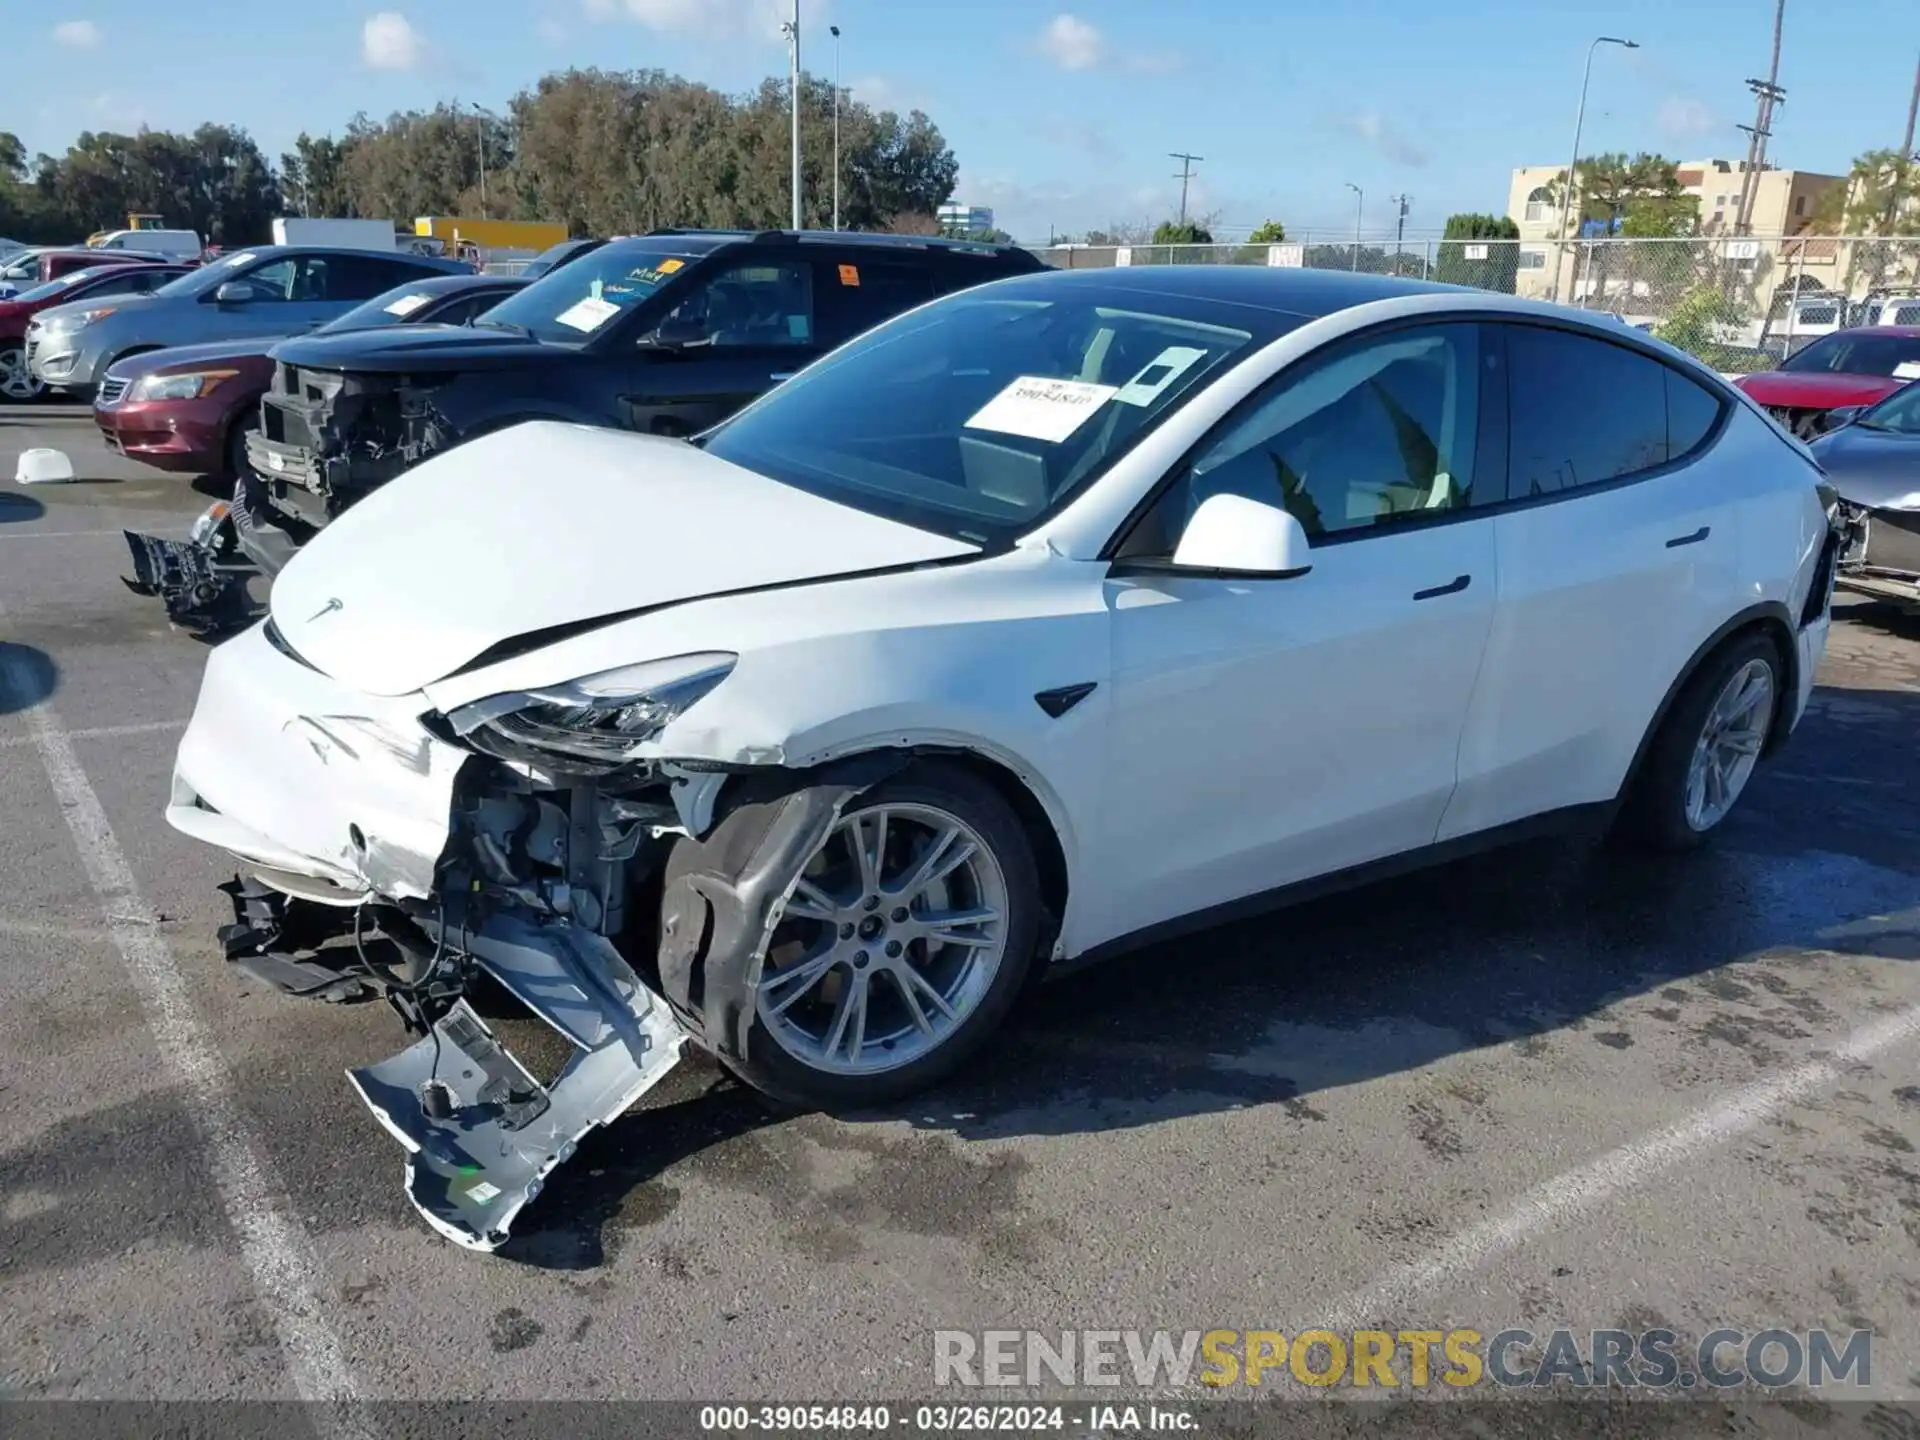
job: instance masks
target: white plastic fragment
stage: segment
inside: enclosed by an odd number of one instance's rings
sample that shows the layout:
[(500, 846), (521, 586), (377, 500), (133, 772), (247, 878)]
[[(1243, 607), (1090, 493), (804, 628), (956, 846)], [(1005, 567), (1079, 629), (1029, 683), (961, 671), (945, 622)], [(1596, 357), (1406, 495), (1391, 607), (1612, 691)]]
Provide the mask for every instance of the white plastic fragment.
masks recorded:
[(71, 482), (76, 478), (72, 462), (66, 453), (56, 449), (40, 447), (24, 450), (20, 456), (15, 477), (16, 482), (23, 485), (31, 484)]

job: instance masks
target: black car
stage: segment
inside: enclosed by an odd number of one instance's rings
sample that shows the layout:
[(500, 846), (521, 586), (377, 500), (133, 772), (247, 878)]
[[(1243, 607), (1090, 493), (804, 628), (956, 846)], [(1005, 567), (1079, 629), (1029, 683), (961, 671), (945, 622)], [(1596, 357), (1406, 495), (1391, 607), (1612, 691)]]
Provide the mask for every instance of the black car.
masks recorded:
[[(1018, 247), (850, 233), (666, 231), (601, 246), (572, 258), (465, 328), (399, 326), (360, 334), (292, 338), (274, 349), (275, 373), (247, 452), (251, 467), (266, 483), (244, 525), (275, 524), (297, 535), (309, 532), (420, 460), (476, 435), (531, 419), (554, 419), (685, 437), (707, 429), (840, 343), (941, 294), (1048, 267)], [(279, 566), (250, 546), (249, 553), (270, 574)]]

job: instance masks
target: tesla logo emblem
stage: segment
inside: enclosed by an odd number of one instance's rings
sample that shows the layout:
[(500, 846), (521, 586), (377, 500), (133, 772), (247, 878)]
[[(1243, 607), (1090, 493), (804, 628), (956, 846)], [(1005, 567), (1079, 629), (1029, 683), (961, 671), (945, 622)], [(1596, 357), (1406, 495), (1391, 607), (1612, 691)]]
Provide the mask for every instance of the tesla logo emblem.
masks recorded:
[(327, 615), (343, 609), (343, 603), (338, 597), (329, 599), (325, 605), (309, 618), (309, 624)]

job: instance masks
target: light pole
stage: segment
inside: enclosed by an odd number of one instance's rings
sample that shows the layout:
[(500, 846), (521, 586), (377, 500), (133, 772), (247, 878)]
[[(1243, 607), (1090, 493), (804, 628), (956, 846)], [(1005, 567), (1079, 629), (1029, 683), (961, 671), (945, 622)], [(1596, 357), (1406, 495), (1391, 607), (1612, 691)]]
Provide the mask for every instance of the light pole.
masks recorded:
[(1364, 192), (1361, 187), (1348, 181), (1346, 188), (1353, 190), (1356, 195), (1356, 213), (1353, 248), (1350, 264), (1350, 270), (1357, 271), (1357, 262), (1360, 246), (1364, 199)]
[(790, 56), (791, 151), (791, 225), (796, 232), (802, 229), (801, 128), (800, 113), (801, 91), (800, 40), (800, 0), (792, 0), (792, 20), (781, 27), (789, 40)]
[(840, 134), (841, 83), (840, 26), (834, 25), (829, 28), (834, 41), (833, 151), (833, 228), (837, 233), (841, 228), (841, 157)]
[(476, 114), (476, 129), (479, 151), (481, 212), (483, 219), (487, 213), (486, 159), (484, 125), (484, 109), (476, 102), (470, 102)]
[(1567, 238), (1568, 223), (1577, 208), (1576, 199), (1577, 193), (1576, 174), (1587, 93), (1594, 53), (1601, 44), (1617, 45), (1628, 49), (1639, 48), (1637, 42), (1621, 38), (1602, 36), (1592, 40), (1586, 59), (1577, 111), (1572, 155), (1562, 196), (1562, 211), (1559, 242), (1555, 248), (1555, 263), (1551, 295), (1557, 303), (1559, 296), (1559, 282)]

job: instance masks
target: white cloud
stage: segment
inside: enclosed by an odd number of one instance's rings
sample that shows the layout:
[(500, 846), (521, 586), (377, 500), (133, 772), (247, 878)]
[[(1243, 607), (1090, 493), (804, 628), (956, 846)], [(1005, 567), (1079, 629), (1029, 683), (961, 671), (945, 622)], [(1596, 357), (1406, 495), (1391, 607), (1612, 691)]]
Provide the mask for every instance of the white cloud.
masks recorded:
[(89, 49), (97, 47), (103, 38), (101, 29), (94, 21), (82, 19), (62, 22), (53, 27), (52, 36), (58, 44), (72, 48)]
[(1703, 102), (1685, 97), (1671, 97), (1663, 103), (1658, 113), (1658, 122), (1663, 133), (1673, 138), (1683, 139), (1705, 134), (1717, 128), (1715, 117)]
[(1106, 42), (1101, 33), (1092, 25), (1069, 13), (1060, 13), (1041, 32), (1038, 42), (1040, 52), (1060, 68), (1069, 71), (1091, 70), (1099, 67), (1106, 56)]
[(1424, 146), (1401, 133), (1376, 110), (1361, 110), (1336, 123), (1341, 130), (1366, 142), (1393, 163), (1414, 167), (1424, 166), (1431, 160), (1431, 152)]
[(369, 17), (364, 24), (362, 34), (362, 60), (367, 67), (375, 70), (409, 71), (420, 68), (427, 56), (427, 45), (424, 35), (399, 11), (385, 11)]

